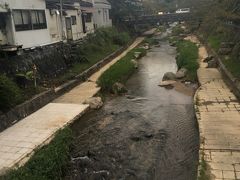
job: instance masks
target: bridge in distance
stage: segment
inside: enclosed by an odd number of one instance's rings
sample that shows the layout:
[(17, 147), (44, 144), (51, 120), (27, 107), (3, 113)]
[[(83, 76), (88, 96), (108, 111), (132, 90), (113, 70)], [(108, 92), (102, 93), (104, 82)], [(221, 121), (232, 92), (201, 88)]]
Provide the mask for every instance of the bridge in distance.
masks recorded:
[(131, 25), (151, 24), (154, 25), (158, 23), (160, 24), (167, 23), (175, 22), (190, 21), (198, 22), (202, 19), (199, 17), (197, 17), (192, 14), (194, 13), (172, 13), (168, 14), (154, 15), (138, 16), (134, 18), (126, 18), (124, 21), (126, 24)]

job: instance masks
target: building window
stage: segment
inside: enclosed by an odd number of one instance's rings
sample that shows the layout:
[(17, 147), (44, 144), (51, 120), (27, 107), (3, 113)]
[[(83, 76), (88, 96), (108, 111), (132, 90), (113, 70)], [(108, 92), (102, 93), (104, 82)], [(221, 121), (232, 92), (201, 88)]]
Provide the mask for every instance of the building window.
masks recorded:
[(109, 12), (109, 19), (112, 19), (113, 15), (112, 13), (112, 9), (110, 9)]
[(92, 23), (92, 13), (87, 13), (86, 16), (86, 22), (90, 23), (91, 21)]
[(103, 23), (105, 20), (105, 10), (103, 8)]
[(77, 23), (76, 16), (71, 16), (72, 25), (76, 25)]
[(47, 27), (46, 22), (45, 11), (43, 10), (33, 10), (35, 11), (31, 11), (31, 17), (33, 29), (45, 29)]
[(106, 10), (106, 23), (108, 20), (108, 16), (109, 18), (108, 11), (108, 10)]
[(47, 28), (45, 12), (44, 10), (14, 10), (13, 13), (14, 20), (16, 32), (17, 31), (31, 30), (38, 29), (43, 29)]
[(16, 31), (29, 30), (31, 30), (32, 27), (31, 26), (30, 11), (26, 10), (15, 10), (14, 9), (13, 14), (15, 25), (15, 27)]

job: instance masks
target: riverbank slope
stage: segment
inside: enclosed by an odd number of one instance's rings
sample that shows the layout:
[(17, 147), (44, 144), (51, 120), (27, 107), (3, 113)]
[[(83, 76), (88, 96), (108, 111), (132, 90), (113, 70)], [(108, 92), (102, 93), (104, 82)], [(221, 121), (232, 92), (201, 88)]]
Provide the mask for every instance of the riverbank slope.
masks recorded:
[(142, 42), (144, 38), (141, 37), (136, 39), (132, 45), (125, 51), (115, 58), (101, 69), (90, 77), (88, 81), (83, 83), (76, 87), (68, 93), (64, 95), (58, 99), (54, 102), (48, 104), (41, 109), (30, 115), (1, 133), (0, 134), (0, 142), (1, 146), (0, 153), (0, 173), (3, 173), (7, 170), (12, 169), (23, 164), (30, 158), (34, 151), (41, 147), (50, 141), (54, 137), (56, 132), (74, 121), (84, 114), (88, 110), (88, 105), (83, 105), (82, 102), (88, 98), (93, 96), (100, 90), (97, 86), (96, 82), (99, 76), (107, 69), (113, 64), (119, 60), (124, 56), (132, 49)]

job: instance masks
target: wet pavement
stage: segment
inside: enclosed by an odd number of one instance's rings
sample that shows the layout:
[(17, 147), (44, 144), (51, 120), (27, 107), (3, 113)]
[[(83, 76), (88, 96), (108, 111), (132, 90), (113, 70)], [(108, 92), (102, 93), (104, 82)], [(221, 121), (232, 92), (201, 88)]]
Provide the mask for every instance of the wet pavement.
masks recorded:
[(139, 60), (139, 70), (127, 81), (128, 94), (124, 96), (112, 97), (106, 97), (106, 101), (104, 107), (97, 111), (93, 111), (80, 119), (72, 126), (75, 136), (75, 141), (71, 156), (73, 157), (66, 175), (65, 179), (115, 179), (119, 180), (132, 179), (146, 180), (150, 179), (163, 180), (196, 180), (198, 159), (199, 141), (198, 129), (193, 106), (193, 101), (192, 97), (174, 89), (167, 89), (158, 86), (165, 72), (176, 72), (177, 68), (175, 60), (176, 49), (172, 47), (166, 42), (161, 40), (160, 47), (153, 47), (145, 57)]

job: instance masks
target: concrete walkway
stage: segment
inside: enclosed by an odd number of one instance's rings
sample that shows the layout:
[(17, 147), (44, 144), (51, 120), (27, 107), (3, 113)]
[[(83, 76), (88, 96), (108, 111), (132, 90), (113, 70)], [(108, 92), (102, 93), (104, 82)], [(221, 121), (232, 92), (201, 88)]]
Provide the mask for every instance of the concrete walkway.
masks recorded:
[(207, 64), (202, 61), (208, 56), (206, 49), (203, 47), (199, 47), (199, 59), (200, 67), (198, 71), (198, 78), (201, 85), (195, 96), (195, 105), (200, 132), (201, 141), (200, 152), (200, 161), (202, 156), (209, 166), (210, 169), (211, 179), (222, 180), (233, 180), (240, 179), (240, 103), (225, 83), (218, 69), (212, 68), (206, 68)]
[(88, 82), (85, 82), (76, 87), (72, 90), (61, 97), (57, 99), (52, 103), (47, 104), (46, 106), (7, 129), (0, 134), (0, 174), (5, 172), (7, 170), (23, 164), (29, 159), (30, 155), (33, 155), (34, 150), (44, 145), (50, 141), (58, 130), (77, 119), (87, 111), (89, 105), (84, 105), (82, 104), (87, 98), (92, 97), (101, 89), (97, 86), (96, 82), (100, 75), (112, 65), (119, 60), (124, 56), (132, 49), (142, 42), (144, 38), (137, 38), (133, 44), (129, 48), (116, 58), (90, 77)]

